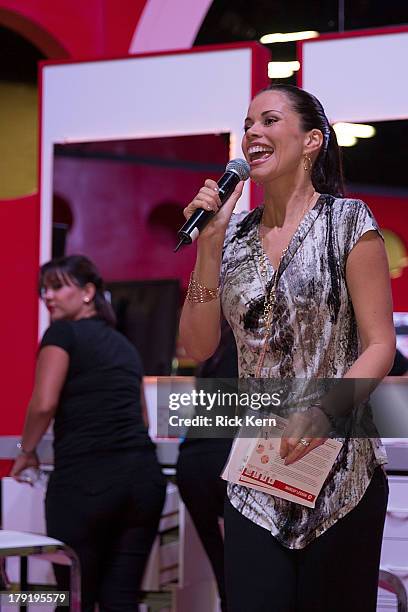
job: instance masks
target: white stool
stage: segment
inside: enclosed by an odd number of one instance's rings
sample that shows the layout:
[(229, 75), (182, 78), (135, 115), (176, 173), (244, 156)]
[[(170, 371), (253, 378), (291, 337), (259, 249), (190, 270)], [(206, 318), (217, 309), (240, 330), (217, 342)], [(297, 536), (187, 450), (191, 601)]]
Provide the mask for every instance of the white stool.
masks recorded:
[(379, 576), (379, 586), (384, 589), (396, 595), (397, 599), (398, 612), (407, 612), (408, 610), (407, 594), (404, 585), (399, 577), (392, 573), (388, 571), (380, 569)]
[(55, 563), (67, 564), (67, 559), (70, 563), (70, 608), (71, 612), (80, 612), (81, 608), (81, 598), (80, 569), (79, 561), (75, 553), (61, 541), (49, 537), (16, 531), (0, 530), (0, 557), (9, 557), (13, 556), (22, 557), (27, 557), (33, 555), (45, 558)]

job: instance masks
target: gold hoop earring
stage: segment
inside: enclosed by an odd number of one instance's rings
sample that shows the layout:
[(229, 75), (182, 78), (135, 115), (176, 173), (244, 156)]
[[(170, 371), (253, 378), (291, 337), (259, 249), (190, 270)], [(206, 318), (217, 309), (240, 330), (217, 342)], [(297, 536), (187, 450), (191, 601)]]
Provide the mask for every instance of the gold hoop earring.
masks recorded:
[(311, 158), (309, 154), (305, 153), (303, 157), (303, 165), (305, 172), (311, 173), (313, 163)]

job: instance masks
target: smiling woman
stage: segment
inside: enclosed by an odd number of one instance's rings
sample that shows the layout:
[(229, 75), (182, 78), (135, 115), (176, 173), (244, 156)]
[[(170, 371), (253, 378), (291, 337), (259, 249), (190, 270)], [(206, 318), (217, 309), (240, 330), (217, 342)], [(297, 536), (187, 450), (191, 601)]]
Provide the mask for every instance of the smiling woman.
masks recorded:
[[(233, 330), (238, 351), (240, 377), (313, 380), (318, 378), (381, 379), (387, 374), (394, 358), (395, 340), (387, 260), (382, 238), (372, 213), (362, 201), (344, 198), (340, 157), (336, 136), (319, 101), (312, 95), (291, 85), (273, 85), (253, 98), (246, 117), (242, 148), (251, 169), (250, 177), (264, 188), (264, 205), (248, 213), (231, 214), (242, 192), (242, 183), (200, 234), (193, 280), (218, 291), (209, 292), (207, 301), (186, 300), (180, 323), (180, 337), (188, 353), (201, 360), (211, 355), (218, 343), (221, 310)], [(227, 605), (231, 612), (264, 611), (272, 600), (275, 612), (375, 611), (380, 548), (387, 500), (387, 486), (382, 466), (387, 460), (379, 440), (369, 434), (357, 438), (342, 438), (342, 447), (313, 509), (230, 482), (225, 510)], [(280, 446), (280, 458), (286, 466), (302, 459), (331, 436), (340, 437), (338, 408), (321, 392), (309, 392), (308, 397), (293, 395), (291, 405), (283, 408), (287, 423)], [(218, 211), (219, 201), (215, 181), (208, 180), (184, 211), (187, 218), (199, 207)], [(366, 392), (361, 392), (347, 410), (343, 402), (341, 416), (357, 410), (369, 416)], [(336, 559), (347, 556), (348, 562), (340, 575)], [(364, 566), (364, 581), (358, 570)]]

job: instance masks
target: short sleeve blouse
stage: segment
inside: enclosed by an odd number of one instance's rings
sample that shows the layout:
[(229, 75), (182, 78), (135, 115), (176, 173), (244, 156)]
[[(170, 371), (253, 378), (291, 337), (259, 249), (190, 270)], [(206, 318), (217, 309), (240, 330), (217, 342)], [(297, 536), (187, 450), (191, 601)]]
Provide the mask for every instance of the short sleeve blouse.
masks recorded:
[[(379, 227), (367, 205), (359, 200), (335, 198), (328, 195), (321, 195), (314, 207), (303, 219), (290, 242), (279, 269), (280, 274), (269, 336), (269, 344), (261, 372), (262, 377), (279, 379), (298, 378), (341, 378), (356, 360), (360, 352), (356, 320), (346, 282), (346, 264), (348, 255), (361, 236), (369, 231), (379, 232)], [(310, 509), (240, 485), (229, 484), (228, 494), (232, 504), (251, 520), (269, 530), (284, 545), (290, 548), (302, 548), (355, 507), (365, 492), (375, 468), (387, 461), (385, 453), (379, 439), (358, 438), (345, 441), (335, 464), (318, 498), (315, 509)], [(266, 281), (262, 276), (260, 262), (262, 249), (259, 238), (259, 228), (262, 212), (260, 208), (233, 216), (225, 238), (221, 272), (221, 300), (223, 312), (234, 333), (237, 345), (240, 377), (254, 377), (265, 334), (263, 315), (265, 291), (274, 280), (275, 271), (269, 262)]]

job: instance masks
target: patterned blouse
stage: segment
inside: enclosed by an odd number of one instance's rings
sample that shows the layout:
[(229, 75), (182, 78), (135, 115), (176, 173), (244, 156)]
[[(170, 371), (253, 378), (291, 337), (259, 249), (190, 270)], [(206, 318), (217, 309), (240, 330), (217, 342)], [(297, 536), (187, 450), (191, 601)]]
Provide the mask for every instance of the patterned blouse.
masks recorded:
[[(347, 289), (345, 272), (347, 256), (362, 235), (371, 230), (380, 231), (370, 210), (362, 201), (322, 195), (300, 223), (281, 262), (268, 346), (262, 369), (262, 376), (271, 379), (310, 378), (342, 378), (359, 356), (358, 332), (351, 300)], [(268, 530), (284, 546), (295, 549), (303, 548), (356, 506), (364, 494), (376, 467), (388, 462), (379, 438), (362, 438), (342, 439), (343, 445), (313, 509), (229, 482), (228, 495), (233, 506), (250, 520)], [(263, 254), (259, 236), (259, 228), (263, 207), (233, 215), (225, 238), (221, 271), (221, 296), (223, 312), (233, 330), (238, 350), (239, 374), (241, 378), (254, 377), (265, 334), (263, 314), (265, 295), (264, 279), (261, 274), (260, 263)], [(268, 260), (266, 286), (270, 288), (275, 272)]]

